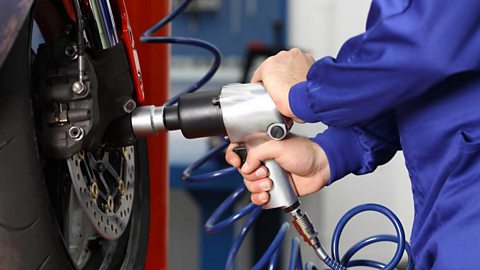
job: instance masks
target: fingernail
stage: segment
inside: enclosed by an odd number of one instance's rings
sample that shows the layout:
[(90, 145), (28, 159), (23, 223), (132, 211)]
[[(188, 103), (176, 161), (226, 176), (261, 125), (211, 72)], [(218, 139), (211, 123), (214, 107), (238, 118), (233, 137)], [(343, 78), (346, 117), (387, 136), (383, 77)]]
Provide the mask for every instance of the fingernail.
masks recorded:
[(230, 159), (229, 161), (230, 165), (233, 165), (231, 166), (236, 167), (235, 160), (236, 159)]
[(245, 162), (242, 167), (241, 169), (242, 173), (243, 171), (244, 173), (249, 171), (249, 164), (246, 162)]
[(260, 187), (261, 187), (263, 191), (269, 191), (271, 187), (270, 182), (268, 181), (263, 181), (260, 183)]
[(258, 195), (258, 199), (262, 202), (266, 202), (268, 198), (267, 199), (267, 194), (265, 193), (261, 193)]
[(260, 178), (266, 177), (267, 175), (267, 174), (264, 168), (260, 168), (256, 170), (255, 175)]

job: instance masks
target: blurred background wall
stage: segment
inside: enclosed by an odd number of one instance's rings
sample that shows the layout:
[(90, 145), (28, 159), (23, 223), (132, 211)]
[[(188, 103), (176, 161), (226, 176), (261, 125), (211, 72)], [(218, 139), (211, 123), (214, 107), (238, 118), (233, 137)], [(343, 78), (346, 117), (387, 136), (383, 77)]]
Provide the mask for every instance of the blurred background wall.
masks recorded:
[[(364, 31), (370, 0), (230, 0), (196, 0), (197, 4), (173, 22), (172, 31), (174, 35), (197, 37), (210, 41), (221, 49), (224, 57), (221, 69), (204, 89), (213, 89), (230, 83), (241, 82), (243, 77), (249, 77), (245, 69), (248, 53), (255, 55), (250, 61), (253, 67), (269, 52), (297, 47), (309, 52), (317, 59), (327, 55), (335, 56), (341, 46), (347, 39)], [(204, 235), (202, 223), (209, 213), (233, 188), (241, 183), (239, 176), (227, 184), (185, 185), (179, 179), (179, 172), (207, 151), (212, 143), (209, 139), (186, 140), (178, 133), (170, 133), (169, 138), (170, 174), (171, 191), (170, 196), (170, 218), (169, 269), (221, 269), (228, 251), (223, 245), (229, 242), (238, 228), (230, 230), (221, 236)], [(390, 163), (379, 168), (374, 173), (363, 176), (348, 176), (316, 194), (302, 198), (302, 204), (315, 223), (325, 249), (329, 251), (331, 236), (335, 225), (342, 215), (351, 208), (361, 203), (373, 202), (385, 205), (399, 215), (409, 238), (413, 219), (413, 205), (409, 179), (404, 165), (403, 154), (399, 152)], [(176, 94), (202, 76), (210, 66), (211, 57), (204, 50), (173, 46), (171, 64), (171, 94)], [(384, 217), (374, 214), (366, 214), (353, 220), (342, 237), (341, 252), (357, 241), (374, 234), (395, 233)], [(267, 233), (268, 228), (262, 227), (261, 231), (250, 235), (239, 257), (237, 269), (248, 269), (254, 261), (257, 237), (263, 232)], [(393, 244), (380, 244), (366, 250), (361, 257), (387, 261), (396, 249)], [(293, 132), (306, 136), (312, 136), (326, 128), (322, 124), (296, 125)], [(290, 240), (296, 233), (291, 228), (284, 246), (283, 265), (287, 265)], [(303, 247), (302, 255), (305, 261), (310, 260), (321, 266), (308, 247)], [(279, 228), (270, 228), (275, 232)], [(179, 1), (173, 1), (174, 6)]]

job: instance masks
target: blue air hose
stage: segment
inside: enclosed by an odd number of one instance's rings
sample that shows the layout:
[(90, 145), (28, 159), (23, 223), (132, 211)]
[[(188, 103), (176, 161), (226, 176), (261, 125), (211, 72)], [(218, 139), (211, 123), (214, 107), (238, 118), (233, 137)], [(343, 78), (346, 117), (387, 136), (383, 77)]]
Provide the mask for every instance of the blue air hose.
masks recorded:
[(228, 226), (234, 223), (238, 220), (247, 215), (253, 212), (260, 207), (254, 205), (254, 204), (250, 203), (241, 210), (222, 221), (217, 223), (218, 220), (226, 210), (234, 204), (243, 194), (246, 190), (245, 186), (240, 186), (218, 207), (207, 221), (205, 225), (205, 229), (207, 233), (216, 233), (224, 229)]
[(167, 106), (175, 104), (179, 100), (180, 95), (193, 92), (197, 90), (210, 80), (219, 68), (221, 61), (221, 56), (218, 48), (210, 43), (200, 39), (181, 37), (167, 37), (153, 36), (154, 33), (169, 23), (183, 11), (192, 0), (184, 0), (183, 2), (164, 18), (145, 31), (140, 38), (141, 41), (147, 43), (159, 43), (180, 44), (193, 46), (205, 49), (213, 54), (214, 58), (212, 65), (204, 76), (198, 81), (183, 91), (178, 95), (168, 100), (164, 105)]
[[(332, 240), (332, 259), (328, 258), (324, 262), (332, 269), (344, 269), (349, 267), (364, 266), (379, 269), (394, 269), (399, 262), (404, 252), (407, 252), (408, 260), (407, 270), (413, 270), (413, 262), (411, 258), (411, 248), (405, 240), (405, 234), (400, 221), (389, 209), (377, 204), (365, 204), (356, 207), (347, 212), (340, 220), (335, 228)], [(240, 233), (235, 240), (230, 250), (225, 269), (233, 269), (235, 258), (243, 240), (262, 210), (261, 208), (250, 203), (239, 211), (222, 221), (218, 222), (219, 218), (246, 192), (245, 186), (241, 185), (218, 207), (207, 221), (205, 227), (206, 233), (217, 233), (244, 217), (250, 214), (249, 218), (243, 226)], [(350, 248), (341, 259), (339, 251), (340, 236), (347, 223), (355, 216), (365, 211), (373, 211), (378, 212), (386, 216), (394, 226), (397, 235), (378, 235), (367, 238), (359, 242)], [(382, 263), (371, 260), (351, 260), (352, 257), (361, 249), (372, 244), (385, 241), (397, 243), (397, 249), (391, 261), (387, 264)], [(227, 142), (212, 150), (188, 167), (183, 173), (182, 177), (185, 181), (190, 182), (206, 181), (208, 179), (212, 180), (217, 177), (221, 177), (227, 175), (227, 170), (223, 169), (205, 174), (201, 175), (193, 175), (193, 172), (208, 160), (212, 158), (216, 155), (223, 154), (223, 150), (228, 144), (228, 140)], [(251, 269), (263, 269), (268, 261), (269, 265), (268, 269), (274, 269), (281, 244), (285, 237), (286, 230), (288, 229), (288, 223), (285, 223), (276, 235), (275, 239), (259, 261)], [(302, 270), (302, 261), (300, 252), (298, 239), (293, 239), (290, 252), (289, 270)], [(305, 268), (310, 270), (317, 269), (311, 262), (305, 263)], [(228, 171), (229, 175), (233, 171)]]
[[(250, 203), (241, 210), (220, 222), (218, 220), (226, 210), (230, 208), (246, 191), (245, 186), (241, 185), (218, 207), (207, 221), (205, 227), (205, 231), (208, 233), (216, 233), (231, 225), (246, 215), (251, 214), (234, 241), (228, 257), (225, 269), (233, 269), (236, 256), (246, 235), (251, 228), (263, 209)], [(286, 222), (282, 226), (269, 247), (265, 252), (261, 259), (251, 268), (254, 269), (262, 269), (269, 262), (269, 268), (274, 269), (278, 261), (277, 259), (279, 250), (289, 226)]]
[(298, 238), (293, 238), (291, 243), (290, 256), (288, 270), (301, 270), (303, 266), (301, 254), (300, 249), (300, 242)]
[(208, 173), (197, 175), (192, 175), (192, 172), (197, 169), (211, 159), (216, 156), (223, 152), (230, 142), (227, 139), (227, 141), (217, 147), (216, 147), (211, 150), (206, 154), (186, 168), (182, 173), (182, 180), (188, 183), (195, 183), (209, 181), (216, 178), (232, 175), (237, 172), (237, 169), (233, 167), (228, 167), (223, 169)]
[[(331, 246), (332, 259), (340, 262), (340, 264), (346, 267), (361, 266), (367, 266), (382, 269), (394, 269), (400, 261), (404, 252), (406, 250), (409, 260), (407, 269), (413, 269), (413, 263), (411, 259), (411, 250), (408, 244), (405, 240), (405, 234), (401, 222), (392, 211), (383, 206), (376, 204), (362, 204), (350, 210), (341, 218), (336, 227), (333, 234)], [(349, 249), (344, 256), (340, 260), (339, 251), (340, 235), (350, 219), (359, 214), (367, 211), (372, 211), (380, 213), (387, 217), (393, 225), (396, 231), (397, 236), (383, 235), (375, 236), (367, 238), (359, 242)], [(397, 248), (393, 257), (389, 263), (385, 265), (371, 260), (350, 261), (353, 255), (363, 248), (371, 244), (378, 242), (384, 242), (387, 241), (397, 243)]]
[[(411, 248), (405, 241), (403, 229), (399, 220), (391, 211), (379, 205), (369, 204), (356, 207), (343, 216), (335, 230), (332, 240), (332, 251), (333, 259), (328, 258), (328, 264), (334, 269), (341, 269), (345, 267), (366, 266), (377, 268), (393, 269), (401, 258), (404, 250), (406, 251), (409, 259), (407, 269), (413, 269), (413, 263), (411, 259)], [(243, 217), (249, 215), (247, 220), (234, 242), (227, 258), (226, 269), (233, 269), (236, 256), (245, 237), (262, 211), (261, 207), (256, 206), (250, 203), (239, 211), (222, 221), (218, 222), (223, 213), (237, 201), (247, 189), (242, 185), (233, 192), (214, 212), (205, 225), (206, 233), (216, 233), (231, 225)], [(393, 223), (398, 236), (380, 235), (370, 237), (361, 241), (348, 250), (344, 256), (340, 259), (338, 250), (341, 233), (349, 220), (355, 215), (365, 211), (376, 211), (385, 215)], [(177, 37), (167, 37), (153, 36), (155, 32), (169, 23), (187, 7), (191, 0), (185, 0), (169, 14), (144, 32), (140, 40), (147, 43), (166, 43), (190, 45), (205, 49), (212, 53), (214, 57), (213, 63), (205, 75), (198, 81), (189, 87), (180, 94), (172, 98), (165, 103), (166, 106), (176, 103), (182, 94), (194, 92), (211, 79), (220, 66), (221, 58), (219, 50), (213, 45), (205, 41), (193, 38)], [(397, 249), (393, 259), (387, 265), (371, 260), (350, 260), (360, 249), (381, 241), (397, 242)], [(182, 179), (187, 182), (202, 182), (235, 173), (236, 169), (231, 167), (213, 172), (200, 175), (192, 175), (194, 170), (198, 168), (214, 156), (222, 152), (229, 143), (228, 141), (211, 151), (188, 167), (182, 174)], [(268, 270), (276, 269), (280, 248), (289, 227), (288, 223), (284, 223), (262, 257), (251, 269), (257, 270), (262, 269), (268, 264)], [(294, 238), (291, 243), (289, 270), (302, 270), (302, 261), (298, 239)], [(305, 264), (305, 270), (313, 270), (317, 269), (310, 261)]]

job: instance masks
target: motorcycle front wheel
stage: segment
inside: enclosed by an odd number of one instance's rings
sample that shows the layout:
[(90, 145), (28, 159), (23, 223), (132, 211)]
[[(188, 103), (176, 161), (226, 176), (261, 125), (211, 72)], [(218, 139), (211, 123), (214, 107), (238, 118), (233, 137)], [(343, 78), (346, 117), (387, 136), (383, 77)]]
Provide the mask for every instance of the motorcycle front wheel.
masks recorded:
[[(144, 269), (149, 229), (149, 187), (148, 166), (145, 141), (140, 141), (130, 148), (134, 162), (132, 181), (134, 188), (133, 202), (131, 206), (128, 224), (121, 237), (114, 240), (105, 239), (96, 232), (77, 198), (72, 183), (72, 176), (65, 160), (50, 160), (42, 156), (37, 145), (35, 118), (32, 101), (32, 60), (31, 39), (32, 19), (26, 21), (12, 49), (0, 70), (0, 269)], [(111, 153), (101, 153), (106, 156)], [(78, 172), (85, 174), (85, 170)]]

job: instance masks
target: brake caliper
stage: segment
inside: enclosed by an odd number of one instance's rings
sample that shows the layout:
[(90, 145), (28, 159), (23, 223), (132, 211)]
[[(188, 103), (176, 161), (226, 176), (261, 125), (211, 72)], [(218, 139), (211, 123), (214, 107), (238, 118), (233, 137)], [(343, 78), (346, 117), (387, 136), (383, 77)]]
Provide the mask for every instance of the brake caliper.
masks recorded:
[(91, 50), (84, 55), (85, 70), (82, 83), (78, 83), (79, 71), (78, 67), (76, 43), (65, 39), (56, 39), (40, 46), (35, 59), (37, 77), (33, 97), (40, 150), (43, 157), (66, 160), (74, 189), (79, 202), (95, 230), (105, 239), (116, 239), (121, 236), (127, 226), (131, 214), (134, 192), (135, 169), (134, 146), (135, 138), (128, 121), (129, 115), (135, 108), (136, 104), (133, 98), (134, 92), (128, 59), (124, 45), (120, 43), (113, 47), (96, 52)]

